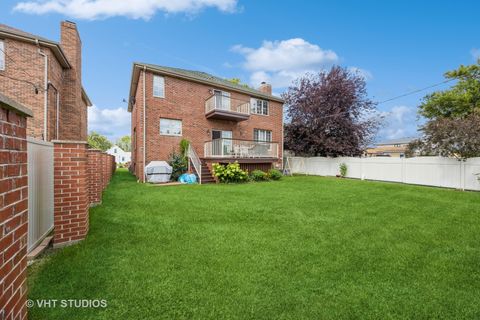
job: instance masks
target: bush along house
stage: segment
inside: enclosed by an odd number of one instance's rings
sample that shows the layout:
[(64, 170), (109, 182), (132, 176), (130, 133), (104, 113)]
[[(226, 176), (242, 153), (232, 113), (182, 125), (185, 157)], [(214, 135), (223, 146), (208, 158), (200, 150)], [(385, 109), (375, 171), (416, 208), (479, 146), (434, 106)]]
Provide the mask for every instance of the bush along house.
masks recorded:
[(237, 161), (243, 169), (250, 171), (257, 169), (266, 171), (271, 168), (281, 168), (283, 155), (283, 99), (273, 96), (271, 85), (262, 82), (257, 90), (203, 72), (134, 62), (132, 74), (128, 109), (132, 118), (132, 162), (131, 169), (140, 181), (145, 181), (144, 168), (151, 161), (168, 161), (172, 152), (179, 152), (179, 143), (183, 138), (191, 142), (188, 154), (192, 170), (197, 174), (201, 183), (213, 182), (212, 163), (226, 164)]

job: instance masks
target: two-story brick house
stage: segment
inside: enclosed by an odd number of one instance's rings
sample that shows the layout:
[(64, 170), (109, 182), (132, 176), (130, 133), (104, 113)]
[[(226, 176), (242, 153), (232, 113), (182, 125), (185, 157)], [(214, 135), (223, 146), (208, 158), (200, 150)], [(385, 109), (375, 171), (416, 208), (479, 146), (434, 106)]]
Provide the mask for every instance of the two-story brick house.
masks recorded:
[(132, 170), (139, 179), (144, 181), (144, 166), (154, 160), (168, 160), (171, 153), (175, 150), (179, 151), (179, 144), (182, 139), (187, 139), (202, 164), (201, 175), (204, 182), (211, 181), (211, 163), (227, 163), (238, 161), (242, 168), (249, 170), (258, 169), (267, 170), (273, 167), (281, 168), (283, 149), (283, 99), (273, 96), (271, 86), (265, 83), (257, 90), (222, 79), (203, 72), (139, 63), (134, 63), (131, 81), (128, 110), (132, 118)]
[(56, 140), (66, 140), (87, 141), (87, 108), (91, 103), (82, 85), (82, 45), (76, 24), (68, 21), (62, 21), (61, 26), (61, 41), (57, 42), (4, 25), (0, 24), (0, 93), (29, 108), (33, 113), (33, 117), (28, 119), (27, 136), (47, 141)]

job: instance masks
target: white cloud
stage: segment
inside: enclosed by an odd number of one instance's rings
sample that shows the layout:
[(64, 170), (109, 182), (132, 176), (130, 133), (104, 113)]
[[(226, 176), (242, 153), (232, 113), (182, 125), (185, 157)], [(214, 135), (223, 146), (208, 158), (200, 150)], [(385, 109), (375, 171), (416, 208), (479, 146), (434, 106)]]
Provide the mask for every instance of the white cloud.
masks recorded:
[(101, 109), (94, 105), (94, 106), (88, 108), (88, 131), (94, 131), (106, 136), (113, 142), (118, 138), (122, 136), (131, 134), (131, 116), (126, 108)]
[(134, 19), (149, 19), (159, 11), (167, 13), (185, 13), (190, 14), (195, 13), (205, 8), (212, 7), (224, 12), (232, 12), (236, 10), (237, 6), (237, 0), (135, 0), (131, 1), (123, 0), (30, 0), (32, 1), (19, 2), (14, 8), (14, 10), (32, 14), (59, 13), (73, 18), (90, 20), (101, 19), (117, 16), (123, 16)]
[(479, 58), (480, 60), (480, 49), (476, 48), (475, 48), (471, 50), (471, 54), (474, 60), (477, 61)]
[(244, 56), (245, 60), (242, 67), (251, 72), (250, 83), (255, 86), (264, 81), (268, 81), (275, 87), (288, 87), (294, 79), (308, 72), (317, 72), (339, 61), (338, 55), (333, 50), (325, 50), (314, 44), (312, 44), (301, 38), (294, 38), (281, 41), (264, 41), (261, 47), (257, 48), (251, 48), (240, 45), (233, 46), (232, 50)]
[(381, 113), (385, 118), (385, 127), (380, 130), (379, 135), (380, 139), (393, 139), (417, 136), (418, 134), (417, 129), (418, 125), (416, 115), (416, 109), (411, 107), (405, 106), (394, 106), (390, 111)]

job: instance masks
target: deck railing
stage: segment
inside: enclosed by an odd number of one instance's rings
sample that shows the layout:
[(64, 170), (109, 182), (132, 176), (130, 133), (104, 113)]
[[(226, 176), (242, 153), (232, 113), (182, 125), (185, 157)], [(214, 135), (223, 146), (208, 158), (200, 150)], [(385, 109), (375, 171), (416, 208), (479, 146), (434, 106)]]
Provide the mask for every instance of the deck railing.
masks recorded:
[(250, 113), (250, 102), (243, 100), (232, 98), (226, 95), (215, 94), (208, 98), (205, 102), (205, 114), (215, 110), (225, 111), (239, 113), (249, 115)]
[(208, 158), (217, 158), (215, 157), (224, 158), (278, 158), (278, 143), (246, 140), (232, 139), (221, 138), (206, 142), (204, 146), (204, 155)]
[(189, 161), (189, 167), (191, 162), (193, 165), (193, 167), (197, 174), (198, 175), (199, 183), (200, 185), (202, 182), (202, 166), (201, 161), (194, 149), (190, 144), (188, 147), (187, 154)]

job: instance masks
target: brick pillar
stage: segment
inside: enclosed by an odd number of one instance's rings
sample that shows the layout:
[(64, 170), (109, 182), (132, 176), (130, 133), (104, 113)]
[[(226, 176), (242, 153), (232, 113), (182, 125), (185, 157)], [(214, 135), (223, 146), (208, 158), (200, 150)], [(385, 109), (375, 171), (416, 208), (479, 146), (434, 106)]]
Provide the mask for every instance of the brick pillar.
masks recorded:
[(69, 245), (75, 243), (84, 239), (88, 233), (89, 223), (89, 203), (88, 188), (87, 165), (87, 143), (75, 141), (53, 141), (54, 145), (54, 246), (59, 247)]
[(28, 188), (27, 165), (26, 120), (25, 115), (9, 108), (0, 102), (0, 319), (26, 319), (27, 315), (26, 303), (27, 289), (26, 285), (28, 214)]
[(95, 149), (88, 149), (87, 153), (88, 157), (88, 180), (89, 196), (89, 200), (90, 206), (100, 204), (102, 199), (102, 188), (103, 190), (102, 181), (101, 159), (102, 155), (101, 150)]
[(102, 189), (103, 191), (107, 186), (109, 181), (108, 180), (108, 163), (107, 158), (105, 153), (102, 153), (102, 180), (103, 184)]

